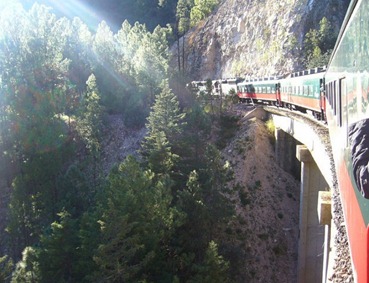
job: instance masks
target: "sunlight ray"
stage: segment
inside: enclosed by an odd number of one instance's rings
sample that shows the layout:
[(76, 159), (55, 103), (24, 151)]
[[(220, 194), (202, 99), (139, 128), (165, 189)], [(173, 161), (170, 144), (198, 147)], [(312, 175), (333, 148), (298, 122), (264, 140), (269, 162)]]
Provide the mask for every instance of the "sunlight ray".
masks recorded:
[(96, 10), (92, 9), (87, 3), (82, 3), (81, 1), (71, 0), (58, 1), (54, 0), (50, 0), (49, 5), (53, 7), (56, 11), (55, 12), (64, 16), (71, 19), (75, 17), (79, 17), (90, 29), (96, 31), (97, 26), (102, 20), (102, 16), (99, 15)]

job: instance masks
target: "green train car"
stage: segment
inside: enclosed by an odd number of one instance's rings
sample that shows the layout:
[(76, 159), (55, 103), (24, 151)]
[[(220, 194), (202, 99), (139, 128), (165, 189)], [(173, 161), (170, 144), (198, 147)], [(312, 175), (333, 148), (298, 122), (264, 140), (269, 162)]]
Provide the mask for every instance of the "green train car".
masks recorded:
[(337, 175), (343, 209), (347, 230), (355, 281), (360, 283), (369, 282), (369, 164), (369, 44), (369, 0), (353, 0), (350, 4), (325, 75), (325, 86), (327, 106), (326, 112)]
[(325, 101), (321, 91), (323, 84), (323, 80), (325, 68), (314, 68), (316, 69), (305, 70), (305, 71), (293, 73), (280, 81), (280, 94), (278, 98), (282, 106), (295, 109), (303, 112), (310, 111), (319, 120), (325, 119)]

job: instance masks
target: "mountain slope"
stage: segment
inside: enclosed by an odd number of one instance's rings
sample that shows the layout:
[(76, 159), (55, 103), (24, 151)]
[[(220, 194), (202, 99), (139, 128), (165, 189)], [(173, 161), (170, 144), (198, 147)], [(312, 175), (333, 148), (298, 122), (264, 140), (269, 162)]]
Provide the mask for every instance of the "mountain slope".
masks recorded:
[[(302, 68), (301, 53), (305, 34), (312, 28), (316, 30), (319, 26), (319, 22), (325, 15), (332, 24), (336, 33), (338, 33), (348, 5), (350, 0), (284, 0), (280, 1), (270, 0), (224, 0), (214, 13), (185, 35), (185, 53), (186, 71), (192, 75), (191, 79), (196, 80), (211, 78), (213, 79), (240, 76), (264, 76), (281, 74)], [(173, 65), (175, 67), (177, 47), (173, 46)]]

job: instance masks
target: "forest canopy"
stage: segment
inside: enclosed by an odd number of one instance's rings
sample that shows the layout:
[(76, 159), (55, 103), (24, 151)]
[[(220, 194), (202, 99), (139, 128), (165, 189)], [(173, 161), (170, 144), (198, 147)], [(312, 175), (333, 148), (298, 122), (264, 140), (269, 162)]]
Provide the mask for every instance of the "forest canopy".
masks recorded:
[[(212, 117), (206, 113), (189, 92), (186, 107), (180, 105), (178, 98), (169, 87), (168, 40), (173, 34), (170, 26), (154, 28), (151, 32), (143, 24), (124, 21), (117, 32), (113, 32), (109, 25), (103, 20), (94, 32), (79, 18), (69, 19), (56, 16), (47, 6), (35, 4), (28, 10), (18, 4), (8, 6), (0, 11), (0, 180), (0, 194), (8, 196), (7, 224), (0, 245), (0, 279), (9, 282), (227, 282), (229, 278), (229, 261), (219, 253), (226, 248), (220, 243), (219, 232), (234, 213), (223, 193), (230, 173), (217, 148), (206, 142)], [(105, 175), (101, 167), (101, 152), (107, 115), (121, 115), (127, 126), (139, 128), (146, 125), (148, 132), (143, 142), (140, 158), (129, 156)]]

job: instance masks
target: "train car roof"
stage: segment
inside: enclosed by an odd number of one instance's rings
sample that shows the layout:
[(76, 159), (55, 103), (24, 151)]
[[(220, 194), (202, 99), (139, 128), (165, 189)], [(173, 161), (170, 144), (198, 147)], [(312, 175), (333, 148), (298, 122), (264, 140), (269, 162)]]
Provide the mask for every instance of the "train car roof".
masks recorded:
[(236, 83), (241, 82), (245, 79), (241, 78), (224, 78), (226, 79), (222, 79), (221, 82), (224, 83)]
[(308, 69), (291, 73), (284, 76), (283, 78), (286, 79), (296, 78), (310, 76), (319, 76), (323, 75), (326, 70), (326, 66), (322, 66), (324, 67), (320, 67)]
[(280, 79), (280, 77), (266, 77), (264, 78), (260, 78), (246, 79), (243, 81), (238, 83), (238, 84), (242, 84), (246, 85), (251, 84), (272, 84), (277, 83)]

